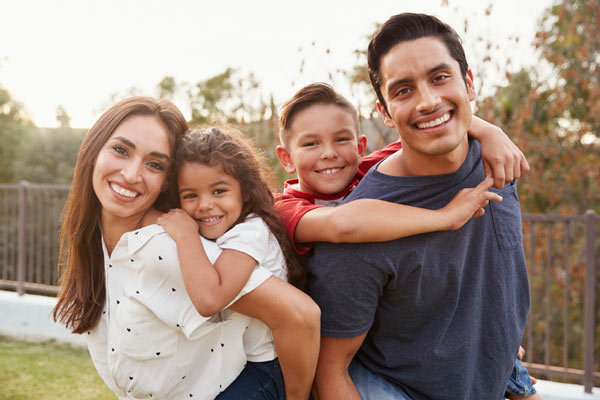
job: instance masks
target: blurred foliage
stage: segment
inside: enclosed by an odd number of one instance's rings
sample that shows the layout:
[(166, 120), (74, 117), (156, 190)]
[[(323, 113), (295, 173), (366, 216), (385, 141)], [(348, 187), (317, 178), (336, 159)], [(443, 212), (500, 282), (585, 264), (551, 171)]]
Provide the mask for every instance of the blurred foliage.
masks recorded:
[(590, 208), (600, 213), (600, 32), (600, 3), (596, 0), (565, 0), (552, 6), (544, 15), (535, 39), (535, 44), (551, 72), (540, 77), (536, 71), (524, 69), (514, 74), (508, 74), (508, 85), (497, 88), (495, 95), (482, 100), (479, 104), (479, 115), (501, 126), (526, 153), (533, 172), (520, 181), (520, 195), (523, 209), (527, 212), (569, 214), (581, 214)]
[(85, 129), (75, 129), (68, 127), (61, 127), (57, 128), (32, 128), (27, 130), (24, 136), (24, 142), (20, 149), (18, 158), (14, 163), (15, 170), (14, 177), (15, 182), (25, 180), (34, 183), (45, 183), (70, 184), (73, 176), (75, 164), (80, 146), (86, 131)]
[(19, 151), (24, 141), (24, 137), (27, 131), (33, 126), (25, 114), (21, 105), (13, 99), (11, 95), (4, 87), (0, 85), (0, 142), (2, 145), (0, 147), (0, 183), (14, 182), (16, 178), (16, 171), (15, 164), (18, 160), (19, 156)]

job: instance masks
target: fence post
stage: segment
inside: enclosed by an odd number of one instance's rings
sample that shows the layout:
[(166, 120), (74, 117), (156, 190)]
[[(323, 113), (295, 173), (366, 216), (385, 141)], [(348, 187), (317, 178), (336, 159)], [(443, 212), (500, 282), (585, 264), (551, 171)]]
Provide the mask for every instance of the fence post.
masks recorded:
[(18, 220), (18, 244), (17, 267), (17, 292), (20, 296), (24, 295), (25, 268), (26, 236), (26, 214), (27, 210), (26, 197), (26, 192), (29, 182), (25, 181), (21, 181), (19, 184), (19, 188)]
[(592, 393), (593, 384), (594, 362), (594, 341), (595, 319), (595, 303), (596, 277), (595, 250), (595, 232), (596, 216), (594, 210), (589, 210), (585, 212), (586, 249), (586, 267), (585, 278), (584, 301), (584, 389), (586, 393)]

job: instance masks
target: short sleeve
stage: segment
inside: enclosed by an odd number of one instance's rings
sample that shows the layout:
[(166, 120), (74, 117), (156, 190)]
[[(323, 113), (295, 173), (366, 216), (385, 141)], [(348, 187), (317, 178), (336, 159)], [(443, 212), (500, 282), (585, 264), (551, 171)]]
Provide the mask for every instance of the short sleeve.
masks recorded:
[(322, 205), (317, 205), (310, 202), (308, 200), (289, 195), (284, 193), (277, 196), (276, 199), (275, 207), (285, 228), (291, 243), (298, 254), (305, 254), (312, 248), (312, 243), (296, 243), (294, 239), (295, 230), (301, 218), (308, 212), (316, 208), (322, 207)]
[(359, 172), (363, 175), (367, 173), (371, 167), (383, 159), (391, 155), (401, 149), (401, 141), (397, 141), (387, 145), (382, 149), (376, 151), (364, 157), (359, 165)]
[(222, 249), (232, 249), (246, 254), (253, 258), (260, 264), (265, 259), (268, 245), (270, 231), (262, 219), (251, 214), (244, 221), (236, 225), (216, 240), (216, 244)]
[(379, 300), (388, 279), (385, 269), (379, 267), (360, 257), (361, 254), (370, 254), (366, 251), (361, 253), (363, 244), (345, 244), (317, 243), (314, 248), (314, 252), (307, 265), (310, 276), (308, 290), (309, 294), (321, 308), (322, 318), (321, 324), (322, 335), (341, 338), (360, 336), (368, 331), (373, 323)]

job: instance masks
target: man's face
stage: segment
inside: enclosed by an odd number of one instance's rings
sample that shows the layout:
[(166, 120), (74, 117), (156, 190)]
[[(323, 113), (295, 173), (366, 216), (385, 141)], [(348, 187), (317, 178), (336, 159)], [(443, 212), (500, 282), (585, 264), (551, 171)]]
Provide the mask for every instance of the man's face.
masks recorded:
[(436, 37), (430, 36), (398, 43), (381, 59), (381, 93), (386, 102), (389, 114), (378, 104), (379, 110), (387, 127), (396, 129), (400, 134), (405, 155), (427, 161), (432, 156), (450, 156), (462, 143), (466, 143), (466, 137), (472, 116), (470, 102), (475, 96), (471, 72), (467, 73), (466, 84), (461, 74), (458, 62), (452, 58), (444, 43)]
[(297, 113), (294, 117), (290, 128), (291, 132), (288, 149), (279, 146), (276, 153), (282, 165), (289, 174), (297, 172), (300, 188), (304, 192), (319, 194), (335, 194), (343, 190), (351, 181), (357, 171), (360, 160), (365, 151), (366, 141), (364, 136), (357, 138), (357, 128), (353, 116), (347, 111), (339, 106), (315, 104)]

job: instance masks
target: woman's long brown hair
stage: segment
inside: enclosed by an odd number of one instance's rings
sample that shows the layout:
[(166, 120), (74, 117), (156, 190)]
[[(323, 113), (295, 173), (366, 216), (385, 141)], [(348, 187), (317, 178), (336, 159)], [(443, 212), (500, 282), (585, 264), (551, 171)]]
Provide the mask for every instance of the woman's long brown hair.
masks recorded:
[(242, 222), (250, 213), (254, 213), (262, 218), (278, 241), (286, 261), (288, 274), (288, 281), (303, 291), (306, 285), (306, 274), (299, 261), (277, 213), (274, 208), (274, 198), (269, 183), (273, 181), (273, 174), (267, 166), (263, 155), (258, 150), (255, 145), (240, 132), (229, 126), (220, 126), (191, 132), (183, 138), (176, 152), (174, 174), (178, 171), (184, 163), (193, 162), (212, 166), (221, 165), (225, 173), (235, 178), (240, 184), (244, 203), (240, 217), (236, 223)]
[[(188, 128), (186, 120), (176, 106), (166, 99), (157, 101), (148, 97), (132, 97), (116, 104), (106, 111), (91, 128), (84, 138), (78, 156), (71, 188), (63, 212), (63, 221), (60, 233), (59, 262), (60, 290), (57, 304), (53, 311), (53, 318), (63, 323), (74, 333), (83, 333), (95, 327), (100, 319), (105, 300), (105, 283), (104, 260), (101, 243), (100, 221), (101, 205), (92, 187), (92, 176), (95, 163), (100, 150), (121, 122), (133, 115), (147, 115), (156, 117), (168, 130), (172, 153)], [(161, 208), (167, 200), (165, 194), (171, 192), (167, 190), (156, 200), (155, 207)]]

